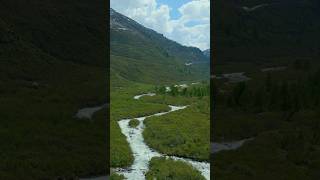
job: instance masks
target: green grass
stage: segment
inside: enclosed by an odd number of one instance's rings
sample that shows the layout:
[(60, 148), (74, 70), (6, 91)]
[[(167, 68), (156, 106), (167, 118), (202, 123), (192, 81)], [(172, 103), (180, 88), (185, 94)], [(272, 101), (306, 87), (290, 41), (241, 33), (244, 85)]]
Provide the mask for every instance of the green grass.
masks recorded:
[(119, 175), (115, 173), (112, 173), (110, 177), (110, 180), (123, 180), (126, 178), (122, 175)]
[[(143, 47), (126, 47), (124, 42), (118, 52), (129, 53), (129, 57), (120, 57), (113, 50), (111, 58), (108, 58), (105, 25), (105, 12), (99, 2), (79, 1), (61, 2), (53, 2), (46, 0), (39, 2), (18, 2), (14, 0), (4, 2), (0, 8), (0, 120), (0, 142), (1, 155), (0, 166), (1, 171), (0, 179), (55, 179), (59, 178), (68, 179), (100, 175), (105, 175), (108, 167), (106, 162), (110, 161), (112, 166), (129, 166), (132, 162), (132, 155), (126, 139), (121, 133), (116, 121), (125, 118), (132, 118), (169, 110), (165, 104), (137, 101), (133, 99), (134, 95), (150, 91), (154, 86), (141, 83), (158, 81), (161, 83), (183, 79), (181, 75), (188, 75), (191, 80), (194, 76), (201, 77), (202, 66), (191, 72), (182, 62), (178, 63), (174, 57), (167, 57), (153, 45), (146, 54)], [(111, 159), (106, 159), (107, 154), (106, 137), (106, 108), (94, 115), (91, 121), (73, 117), (80, 108), (100, 105), (106, 102), (106, 89), (110, 84), (111, 90)], [(111, 61), (111, 83), (107, 82), (106, 66)], [(144, 58), (134, 58), (135, 54)], [(159, 73), (164, 75), (158, 79)], [(18, 10), (13, 13), (12, 9)], [(120, 47), (116, 45), (111, 48)], [(131, 51), (120, 51), (124, 49)]]
[(111, 167), (125, 167), (130, 166), (133, 162), (133, 158), (131, 150), (125, 136), (122, 134), (120, 128), (115, 120), (112, 119), (110, 122), (110, 131), (111, 129), (110, 136), (110, 153), (111, 158), (110, 163)]
[(122, 119), (131, 118), (135, 118), (157, 113), (158, 112), (168, 111), (169, 107), (163, 104), (151, 103), (145, 102), (138, 100), (133, 99), (134, 96), (140, 94), (151, 91), (152, 86), (143, 84), (135, 83), (128, 81), (124, 81), (122, 82), (117, 82), (117, 86), (112, 86), (111, 95), (111, 119), (110, 123), (111, 125), (110, 129), (111, 129), (110, 135), (111, 139), (110, 146), (110, 157), (111, 155), (110, 163), (111, 167), (126, 167), (130, 166), (133, 162), (133, 158), (131, 150), (125, 136), (121, 132), (121, 130), (117, 122)]
[(151, 147), (165, 154), (174, 155), (196, 159), (205, 161), (209, 161), (209, 156), (210, 128), (209, 107), (207, 98), (197, 101), (185, 109), (165, 115), (157, 117), (151, 117), (146, 119), (145, 122), (146, 128), (143, 133), (144, 138), (146, 143)]
[(170, 159), (156, 157), (151, 159), (150, 164), (150, 168), (146, 175), (146, 179), (149, 180), (155, 180), (153, 179), (162, 180), (205, 180), (205, 179), (201, 174), (200, 172), (195, 169), (191, 166), (183, 162)]
[[(149, 115), (170, 110), (169, 103), (173, 105), (179, 103), (190, 104), (193, 99), (167, 97), (159, 99), (158, 97), (152, 98), (144, 97), (138, 100), (132, 99), (136, 95), (155, 91), (154, 87), (157, 85), (172, 84), (182, 81), (198, 81), (209, 78), (209, 73), (208, 62), (200, 50), (195, 48), (183, 47), (176, 43), (166, 39), (161, 35), (134, 23), (132, 23), (117, 13), (113, 13), (111, 20), (116, 16), (117, 21), (135, 31), (119, 31), (111, 28), (110, 33), (110, 45), (111, 53), (110, 57), (111, 87), (111, 129), (111, 167), (128, 167), (132, 162), (132, 153), (124, 136), (121, 134), (120, 129), (116, 121), (123, 119), (131, 119)], [(184, 64), (189, 59), (197, 59), (204, 62), (188, 67)]]
[(187, 98), (180, 96), (175, 96), (175, 97), (168, 95), (156, 95), (154, 96), (145, 96), (141, 98), (141, 101), (149, 102), (154, 103), (158, 103), (162, 104), (171, 105), (182, 106), (191, 104), (192, 102), (197, 100), (199, 98), (192, 98), (194, 97)]
[(135, 119), (131, 119), (133, 120), (130, 120), (129, 125), (131, 128), (136, 128), (139, 124), (140, 123), (139, 120)]
[[(111, 20), (112, 22), (115, 18), (117, 22), (130, 29), (130, 31), (119, 31), (111, 26), (110, 33), (110, 44), (111, 54), (110, 63), (111, 71), (125, 79), (135, 82), (140, 82), (150, 84), (158, 85), (166, 83), (174, 83), (183, 80), (191, 80), (208, 79), (209, 75), (208, 60), (198, 48), (186, 47), (167, 39), (157, 32), (151, 31), (141, 25), (129, 21), (124, 17), (116, 12), (111, 15)], [(184, 63), (195, 59), (202, 63), (197, 64), (190, 66), (185, 66)]]
[[(126, 167), (130, 166), (133, 160), (130, 148), (116, 121), (126, 118), (135, 118), (171, 110), (167, 105), (191, 105), (188, 109), (163, 116), (150, 118), (150, 125), (148, 117), (145, 122), (147, 126), (144, 133), (150, 133), (149, 130), (152, 129), (156, 130), (155, 134), (159, 135), (160, 139), (145, 138), (147, 143), (151, 140), (152, 143), (161, 145), (161, 148), (154, 148), (161, 152), (171, 154), (179, 155), (202, 160), (208, 160), (209, 156), (209, 129), (210, 125), (209, 118), (209, 110), (208, 97), (204, 97), (200, 98), (196, 97), (190, 97), (162, 95), (157, 95), (152, 97), (146, 96), (138, 100), (134, 100), (132, 96), (148, 92), (152, 92), (154, 86), (143, 84), (128, 82), (117, 82), (118, 87), (112, 87), (118, 90), (116, 91), (112, 91), (111, 96), (111, 167)], [(163, 144), (174, 140), (180, 138), (187, 143), (170, 149), (165, 149), (169, 146)], [(162, 118), (168, 118), (172, 119), (166, 123)], [(151, 124), (153, 122), (156, 124)]]

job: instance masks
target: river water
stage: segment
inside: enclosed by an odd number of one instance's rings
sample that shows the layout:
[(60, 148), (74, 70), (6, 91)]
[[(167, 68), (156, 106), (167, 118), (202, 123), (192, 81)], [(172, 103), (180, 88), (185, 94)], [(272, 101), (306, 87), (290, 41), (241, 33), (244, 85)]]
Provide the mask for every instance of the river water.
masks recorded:
[[(203, 176), (208, 180), (210, 179), (210, 164), (206, 162), (200, 162), (186, 158), (165, 155), (158, 152), (150, 148), (144, 141), (143, 134), (142, 134), (145, 127), (144, 120), (149, 117), (156, 116), (161, 116), (172, 112), (181, 110), (187, 108), (187, 106), (175, 106), (169, 105), (170, 110), (166, 112), (156, 113), (152, 115), (148, 116), (141, 117), (135, 118), (140, 122), (138, 126), (134, 128), (130, 127), (129, 124), (130, 119), (123, 119), (118, 122), (122, 132), (126, 137), (134, 156), (134, 161), (131, 167), (124, 169), (120, 168), (116, 169), (116, 172), (125, 176), (129, 180), (145, 180), (145, 175), (149, 169), (149, 164), (150, 160), (154, 157), (165, 157), (185, 162), (189, 164), (199, 171), (200, 171)], [(134, 97), (134, 99), (138, 99), (142, 96), (140, 95)], [(152, 93), (148, 93), (149, 95)]]
[[(186, 108), (189, 106), (177, 106), (169, 105), (170, 109), (169, 111), (165, 112), (156, 113), (152, 115), (135, 118), (140, 122), (138, 126), (133, 128), (129, 126), (130, 119), (123, 119), (118, 121), (118, 123), (122, 133), (125, 135), (131, 149), (133, 153), (134, 159), (133, 165), (126, 169), (122, 168), (116, 168), (115, 171), (116, 173), (124, 175), (128, 180), (145, 180), (145, 175), (149, 169), (149, 164), (150, 160), (154, 157), (163, 157), (170, 158), (177, 161), (182, 161), (192, 166), (196, 169), (208, 180), (210, 179), (210, 164), (206, 162), (201, 162), (186, 158), (174, 156), (169, 156), (156, 151), (150, 148), (144, 141), (143, 134), (142, 134), (145, 127), (144, 120), (149, 117), (156, 116), (161, 116), (172, 112), (181, 110)], [(77, 112), (76, 117), (81, 118), (86, 118), (91, 119), (94, 113), (102, 109), (106, 105), (104, 105), (95, 107), (81, 109)], [(103, 176), (99, 177), (84, 178), (80, 180), (105, 180), (109, 179), (109, 176)], [(137, 100), (144, 96), (153, 96), (157, 94), (151, 93), (147, 93), (139, 95), (133, 97)]]

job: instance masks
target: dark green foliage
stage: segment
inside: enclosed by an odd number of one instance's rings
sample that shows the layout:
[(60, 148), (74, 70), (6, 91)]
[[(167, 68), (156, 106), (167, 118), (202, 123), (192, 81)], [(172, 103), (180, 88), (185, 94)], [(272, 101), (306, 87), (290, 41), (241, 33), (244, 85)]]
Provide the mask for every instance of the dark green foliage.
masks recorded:
[(146, 177), (147, 180), (155, 180), (153, 179), (162, 180), (205, 180), (205, 179), (201, 174), (201, 173), (192, 167), (192, 166), (180, 161), (175, 161), (175, 160), (157, 157), (151, 159), (150, 164), (150, 170), (147, 172)]
[(115, 173), (112, 173), (110, 177), (110, 180), (123, 180), (126, 178), (122, 175), (119, 175)]
[(0, 12), (0, 105), (1, 109), (0, 138), (1, 144), (0, 179), (55, 179), (59, 177), (63, 179), (86, 177), (93, 175), (105, 175), (107, 171), (106, 120), (106, 108), (96, 113), (92, 120), (78, 119), (74, 117), (79, 108), (90, 107), (106, 103), (106, 69), (107, 60), (104, 23), (103, 8), (99, 2), (80, 1), (54, 2), (46, 0), (42, 1), (14, 1), (1, 1)]
[[(213, 27), (213, 37), (217, 37), (215, 41), (216, 63), (223, 63), (230, 60), (253, 61), (267, 57), (271, 59), (275, 57), (296, 57), (308, 55), (309, 56), (319, 56), (319, 42), (320, 36), (317, 32), (320, 25), (318, 8), (320, 4), (315, 0), (289, 1), (266, 0), (260, 1), (256, 0), (236, 1), (218, 0), (212, 3), (215, 8), (214, 15), (215, 19), (215, 23)], [(249, 8), (266, 3), (270, 6), (261, 7), (253, 11), (247, 12), (242, 7), (247, 7)]]
[(145, 91), (149, 91), (151, 86), (140, 84), (136, 84), (131, 82), (125, 81), (124, 82), (122, 78), (121, 82), (117, 82), (115, 85), (112, 81), (111, 92), (111, 102), (112, 100), (111, 108), (111, 112), (110, 141), (110, 154), (111, 158), (110, 163), (111, 167), (127, 167), (131, 165), (133, 161), (133, 158), (131, 150), (125, 136), (121, 132), (120, 128), (117, 122), (122, 119), (129, 118), (134, 118), (169, 110), (170, 109), (166, 105), (162, 104), (151, 103), (133, 99), (134, 95), (140, 94), (140, 93)]
[(136, 128), (139, 124), (140, 123), (139, 120), (135, 119), (133, 119), (129, 121), (129, 126), (133, 128)]
[[(319, 2), (312, 0), (292, 1), (254, 0), (228, 1), (218, 0), (214, 2), (216, 20), (214, 26), (215, 37), (220, 37), (215, 40), (216, 52), (216, 73), (245, 72), (252, 79), (246, 83), (246, 87), (240, 97), (235, 99), (233, 91), (239, 91), (237, 85), (216, 80), (220, 90), (216, 94), (215, 120), (212, 125), (213, 129), (212, 137), (217, 141), (230, 141), (253, 137), (255, 139), (248, 142), (237, 150), (220, 152), (214, 155), (213, 167), (215, 179), (224, 180), (268, 180), (272, 179), (281, 180), (298, 180), (302, 179), (309, 180), (319, 179), (320, 154), (319, 149), (319, 122), (319, 84), (319, 40), (320, 36), (317, 32), (320, 26), (319, 15)], [(243, 6), (250, 7), (265, 3), (270, 5), (249, 12), (244, 10)], [(265, 67), (286, 67), (286, 69), (261, 72)], [(235, 102), (239, 98), (240, 105)]]
[(110, 136), (110, 156), (111, 158), (110, 163), (111, 167), (125, 167), (130, 166), (133, 162), (133, 158), (131, 150), (125, 136), (122, 134), (120, 128), (117, 123), (116, 120), (112, 119), (111, 118), (110, 127), (110, 131), (111, 129)]
[[(208, 62), (204, 57), (201, 51), (195, 48), (188, 48), (180, 45), (167, 39), (155, 32), (140, 25), (132, 20), (130, 20), (114, 11), (111, 17), (110, 41), (111, 55), (110, 69), (111, 73), (111, 129), (111, 167), (126, 167), (131, 165), (132, 161), (132, 153), (129, 146), (116, 121), (127, 118), (135, 118), (170, 110), (167, 104), (186, 104), (193, 100), (180, 97), (178, 88), (172, 86), (173, 91), (167, 96), (143, 97), (138, 100), (132, 99), (136, 95), (156, 91), (157, 94), (166, 94), (166, 90), (165, 86), (158, 86), (165, 83), (172, 84), (181, 81), (196, 81), (209, 78), (209, 73)], [(184, 63), (188, 58), (193, 58), (192, 60), (202, 61), (203, 62), (190, 67), (186, 67)], [(119, 31), (117, 23), (129, 29), (128, 31)], [(135, 124), (133, 120), (130, 125)], [(191, 55), (190, 51), (194, 52)]]
[(180, 87), (173, 85), (170, 86), (170, 91), (166, 91), (166, 86), (157, 86), (155, 87), (156, 93), (163, 95), (179, 96), (190, 97), (197, 97), (202, 98), (200, 97), (208, 96), (210, 93), (210, 88), (207, 82), (203, 82), (205, 83), (194, 85), (193, 85), (186, 87)]
[(144, 138), (147, 144), (151, 147), (163, 153), (167, 154), (180, 156), (187, 157), (194, 159), (203, 160), (208, 161), (210, 148), (209, 144), (210, 140), (210, 132), (209, 128), (210, 125), (208, 98), (202, 100), (198, 100), (185, 109), (165, 115), (157, 117), (151, 117), (146, 119), (145, 122), (146, 128), (143, 133)]
[(241, 106), (235, 106), (234, 97), (233, 93), (240, 85), (216, 81), (220, 86), (217, 94), (214, 126), (213, 138), (217, 141), (230, 141), (253, 137), (254, 139), (235, 151), (220, 152), (214, 156), (214, 160), (215, 178), (219, 179), (238, 180), (244, 179), (248, 180), (263, 179), (302, 179), (313, 180), (317, 179), (319, 175), (318, 171), (320, 154), (318, 150), (320, 143), (318, 130), (316, 129), (319, 125), (319, 117), (317, 114), (319, 107), (317, 97), (319, 97), (319, 63), (315, 60), (309, 61), (313, 64), (309, 71), (302, 71), (294, 67), (294, 61), (289, 61), (288, 68), (280, 71), (272, 71), (268, 73), (254, 70), (249, 73), (252, 79), (246, 83), (246, 87), (241, 96), (240, 101)]
[(273, 131), (262, 133), (252, 141), (248, 143), (237, 151), (223, 152), (216, 156), (215, 159), (214, 167), (216, 171), (215, 177), (221, 179), (247, 179), (252, 180), (257, 179), (261, 179), (265, 180), (270, 179), (292, 179), (297, 180), (301, 179), (316, 180), (319, 174), (317, 168), (319, 168), (320, 151), (317, 147), (319, 146), (319, 133), (310, 129), (291, 130)]
[(237, 106), (241, 105), (240, 103), (240, 99), (245, 90), (246, 86), (246, 83), (245, 82), (241, 82), (237, 84), (234, 88), (232, 93), (233, 99), (236, 105), (239, 105)]

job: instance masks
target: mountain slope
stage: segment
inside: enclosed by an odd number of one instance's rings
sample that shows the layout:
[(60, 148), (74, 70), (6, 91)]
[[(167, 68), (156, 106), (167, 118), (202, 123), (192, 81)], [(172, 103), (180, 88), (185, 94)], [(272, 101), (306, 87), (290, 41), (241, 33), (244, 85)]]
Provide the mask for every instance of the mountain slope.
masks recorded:
[(59, 1), (53, 2), (49, 0), (37, 1), (30, 1), (26, 0), (16, 1), (17, 0), (9, 1), (1, 0), (0, 3), (1, 8), (0, 15), (3, 21), (5, 21), (12, 31), (19, 35), (21, 39), (29, 42), (46, 53), (61, 59), (71, 61), (78, 63), (84, 63), (94, 65), (106, 66), (107, 64), (105, 51), (106, 47), (105, 41), (106, 37), (105, 28), (107, 27), (105, 23), (105, 11), (103, 7), (103, 1), (100, 0), (96, 3), (89, 3), (85, 0), (73, 1)]
[[(186, 47), (179, 44), (166, 38), (162, 35), (150, 29), (146, 28), (127, 17), (118, 13), (112, 9), (110, 11), (110, 30), (111, 66), (111, 72), (119, 75), (131, 81), (144, 82), (156, 84), (159, 83), (165, 83), (184, 80), (204, 79), (210, 76), (205, 75), (209, 72), (208, 66), (203, 65), (208, 63), (208, 59), (203, 54), (200, 49), (191, 47)], [(192, 66), (185, 66), (186, 62), (193, 62), (196, 64)]]
[(204, 50), (203, 53), (206, 57), (210, 58), (210, 49), (206, 49), (208, 50)]
[(214, 6), (217, 11), (214, 11), (215, 21), (214, 27), (215, 47), (217, 58), (232, 59), (254, 60), (260, 57), (289, 56), (303, 56), (307, 55), (314, 56), (319, 56), (319, 52), (317, 47), (319, 47), (320, 37), (319, 33), (320, 27), (320, 18), (319, 3), (314, 0), (291, 1), (285, 0), (273, 0), (253, 1), (245, 0), (241, 1), (235, 0), (216, 0)]
[[(105, 17), (103, 13), (102, 1), (77, 1), (71, 0), (67, 2), (46, 0), (42, 1), (34, 1), (20, 0), (4, 1), (0, 0), (0, 115), (1, 119), (0, 132), (0, 146), (2, 157), (0, 161), (0, 179), (75, 179), (96, 174), (106, 174), (107, 165), (105, 135), (105, 124), (106, 114), (103, 110), (95, 115), (92, 122), (85, 120), (80, 120), (74, 117), (77, 111), (82, 107), (105, 103), (106, 99), (106, 65), (108, 61), (106, 49)], [(92, 31), (86, 31), (88, 25)]]

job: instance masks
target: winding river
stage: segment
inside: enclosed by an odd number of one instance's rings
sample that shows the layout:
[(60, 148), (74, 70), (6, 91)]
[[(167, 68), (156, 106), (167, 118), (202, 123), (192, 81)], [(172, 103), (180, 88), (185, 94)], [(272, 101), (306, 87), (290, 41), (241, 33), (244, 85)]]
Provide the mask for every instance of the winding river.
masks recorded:
[[(156, 116), (161, 116), (172, 112), (181, 110), (187, 108), (187, 106), (173, 106), (169, 105), (170, 110), (166, 112), (157, 113), (152, 115), (142, 117), (134, 118), (140, 121), (138, 126), (134, 128), (130, 127), (129, 124), (130, 119), (123, 119), (118, 121), (121, 131), (126, 137), (129, 144), (132, 150), (134, 158), (134, 161), (131, 167), (125, 169), (121, 168), (117, 168), (115, 171), (119, 174), (123, 175), (129, 180), (145, 180), (145, 175), (149, 169), (149, 161), (154, 157), (164, 157), (185, 162), (189, 164), (199, 171), (200, 171), (203, 176), (208, 180), (210, 179), (210, 164), (206, 162), (200, 162), (186, 158), (165, 155), (150, 148), (144, 141), (143, 134), (142, 134), (145, 127), (144, 120), (149, 117)], [(138, 100), (141, 96), (152, 96), (156, 94), (151, 93), (147, 93), (149, 94), (138, 95), (133, 98)]]
[[(149, 117), (156, 116), (161, 116), (172, 112), (181, 110), (186, 108), (189, 106), (177, 106), (169, 105), (170, 109), (169, 111), (165, 112), (156, 113), (152, 115), (135, 118), (140, 122), (138, 126), (134, 128), (130, 127), (129, 123), (131, 119), (123, 119), (118, 121), (118, 123), (122, 133), (125, 135), (131, 149), (134, 157), (134, 161), (131, 167), (127, 168), (119, 168), (113, 169), (116, 173), (124, 175), (128, 180), (145, 180), (145, 175), (149, 169), (149, 164), (150, 160), (154, 157), (164, 157), (174, 159), (172, 160), (182, 161), (189, 164), (199, 171), (207, 180), (211, 179), (210, 178), (210, 164), (206, 162), (201, 162), (186, 158), (174, 156), (170, 156), (156, 151), (150, 148), (144, 141), (143, 134), (142, 134), (145, 127), (144, 120)], [(217, 153), (221, 151), (225, 151), (239, 149), (245, 142), (253, 140), (253, 138), (249, 138), (237, 141), (216, 143), (216, 142), (211, 143), (211, 153)], [(84, 118), (91, 119), (94, 113), (100, 110), (106, 106), (106, 104), (100, 106), (80, 109), (76, 114), (76, 117), (80, 119)], [(110, 176), (99, 176), (101, 177), (81, 178), (79, 180), (108, 180)], [(147, 93), (145, 94), (137, 95), (133, 97), (135, 100), (139, 100), (142, 96), (155, 96), (155, 93)]]

